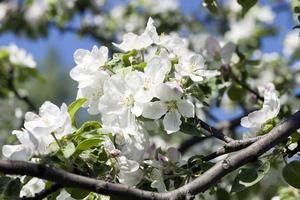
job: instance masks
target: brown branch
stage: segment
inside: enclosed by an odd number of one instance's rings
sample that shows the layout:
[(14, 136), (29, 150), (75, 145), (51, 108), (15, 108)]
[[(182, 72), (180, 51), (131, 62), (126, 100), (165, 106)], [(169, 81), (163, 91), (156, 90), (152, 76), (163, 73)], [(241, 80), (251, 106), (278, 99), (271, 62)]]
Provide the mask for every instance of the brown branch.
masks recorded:
[(205, 136), (212, 136), (217, 138), (227, 143), (228, 143), (235, 140), (231, 138), (230, 137), (225, 135), (222, 131), (217, 129), (212, 126), (211, 126), (205, 122), (200, 119), (196, 118), (192, 119), (192, 121), (193, 125), (194, 124), (197, 129), (199, 129), (201, 128), (207, 131), (208, 135)]
[(60, 169), (55, 169), (42, 165), (19, 161), (0, 161), (0, 171), (6, 174), (27, 175), (44, 179), (61, 184), (66, 187), (72, 187), (85, 189), (94, 192), (106, 195), (114, 196), (114, 195), (129, 199), (155, 199), (159, 200), (170, 199), (190, 199), (197, 194), (205, 191), (229, 173), (254, 160), (287, 138), (295, 131), (300, 128), (300, 111), (297, 111), (296, 113), (286, 120), (278, 125), (266, 135), (246, 148), (239, 151), (235, 154), (228, 157), (224, 160), (219, 162), (199, 177), (187, 184), (173, 191), (162, 193), (151, 192), (138, 189), (121, 184), (116, 184), (90, 178), (70, 173)]
[(39, 193), (35, 194), (35, 196), (33, 197), (23, 197), (19, 199), (21, 200), (41, 200), (45, 198), (53, 193), (54, 193), (60, 189), (64, 187), (63, 186), (59, 184), (56, 184), (56, 183), (50, 186), (50, 187), (43, 190)]
[(247, 147), (257, 141), (261, 138), (262, 138), (262, 136), (258, 136), (258, 137), (244, 139), (242, 140), (236, 140), (226, 144), (222, 147), (220, 148), (216, 151), (203, 157), (202, 160), (204, 161), (208, 161), (216, 158), (223, 155), (233, 152), (238, 151), (246, 147)]

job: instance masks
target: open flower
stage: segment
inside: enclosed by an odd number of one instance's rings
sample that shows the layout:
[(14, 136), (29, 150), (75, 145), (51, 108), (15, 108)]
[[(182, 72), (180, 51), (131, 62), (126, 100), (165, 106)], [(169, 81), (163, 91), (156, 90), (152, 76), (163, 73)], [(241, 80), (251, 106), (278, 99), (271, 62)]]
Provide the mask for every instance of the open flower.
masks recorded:
[[(124, 113), (133, 114), (136, 116), (140, 116), (142, 111), (142, 104), (136, 100), (137, 91), (139, 91), (143, 84), (143, 81), (138, 76), (133, 80), (130, 73), (124, 76), (120, 74), (116, 74), (110, 77), (104, 84), (104, 95), (100, 98), (99, 109), (103, 114), (108, 115), (112, 114), (115, 115), (120, 115)], [(135, 71), (131, 73), (136, 73)]]
[(71, 78), (78, 82), (78, 89), (77, 98), (87, 98), (88, 102), (84, 106), (89, 107), (87, 111), (91, 114), (99, 114), (98, 106), (100, 97), (103, 95), (103, 86), (104, 82), (109, 76), (108, 72), (105, 71), (103, 67), (108, 59), (108, 49), (103, 46), (98, 49), (95, 45), (91, 52), (87, 50), (83, 49), (79, 49), (75, 51), (74, 55), (74, 59), (77, 66), (72, 69), (70, 73)]
[(154, 22), (152, 18), (149, 18), (148, 23), (147, 21), (147, 26), (145, 30), (141, 35), (137, 35), (133, 33), (128, 33), (123, 36), (123, 42), (119, 44), (113, 43), (113, 45), (122, 50), (126, 52), (134, 49), (138, 50), (147, 48), (148, 47), (154, 43), (157, 42), (159, 37), (156, 31), (156, 29), (154, 25)]
[(156, 56), (154, 57), (148, 61), (147, 66), (144, 71), (145, 72), (138, 72), (136, 71), (129, 74), (128, 73), (127, 80), (130, 81), (135, 82), (135, 80), (140, 80), (142, 83), (142, 85), (137, 92), (135, 97), (137, 101), (142, 103), (146, 103), (152, 100), (152, 99), (155, 95), (156, 86), (163, 82), (167, 73), (169, 73), (169, 72), (171, 68), (171, 63), (168, 57), (166, 56)]
[(20, 192), (20, 197), (33, 197), (38, 193), (42, 191), (45, 187), (46, 185), (44, 181), (40, 179), (34, 177), (25, 184), (22, 188)]
[(242, 118), (241, 121), (241, 126), (248, 128), (259, 129), (260, 129), (263, 124), (269, 120), (275, 118), (278, 114), (280, 110), (280, 100), (274, 86), (271, 82), (264, 87), (264, 101), (263, 106), (260, 110), (252, 112), (253, 113), (248, 114), (248, 116)]
[(204, 61), (203, 57), (199, 54), (189, 54), (179, 60), (181, 61), (176, 65), (176, 70), (177, 74), (175, 75), (182, 77), (190, 77), (193, 81), (197, 82), (202, 81), (206, 78), (210, 78), (221, 74), (219, 72), (215, 70), (206, 70), (204, 67)]
[(33, 156), (35, 152), (39, 147), (40, 143), (36, 137), (32, 134), (26, 130), (25, 129), (22, 131), (16, 130), (12, 132), (13, 136), (14, 134), (20, 142), (22, 144), (16, 145), (4, 145), (2, 149), (2, 154), (3, 152), (4, 157), (10, 160), (19, 160), (23, 161), (28, 160)]
[(156, 87), (157, 92), (156, 94), (160, 101), (156, 101), (147, 103), (144, 107), (142, 115), (143, 117), (151, 119), (160, 119), (164, 114), (163, 125), (168, 134), (179, 131), (181, 123), (181, 116), (186, 117), (194, 117), (194, 105), (188, 100), (183, 98), (183, 92), (181, 88), (177, 85), (173, 83), (162, 83)]

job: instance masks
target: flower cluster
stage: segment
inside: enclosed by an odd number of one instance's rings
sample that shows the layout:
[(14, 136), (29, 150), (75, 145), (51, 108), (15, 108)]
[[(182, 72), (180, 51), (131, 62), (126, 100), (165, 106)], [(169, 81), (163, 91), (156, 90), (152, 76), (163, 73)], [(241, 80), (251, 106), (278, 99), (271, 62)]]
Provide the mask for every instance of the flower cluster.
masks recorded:
[(64, 104), (59, 108), (55, 105), (50, 102), (45, 102), (41, 107), (39, 111), (39, 115), (31, 112), (26, 113), (24, 125), (25, 129), (21, 131), (17, 130), (11, 133), (16, 136), (21, 144), (15, 145), (3, 145), (2, 152), (5, 157), (11, 160), (29, 160), (32, 156), (36, 155), (47, 154), (54, 150), (49, 147), (56, 139), (60, 139), (64, 136), (73, 132), (70, 117), (66, 105)]
[[(110, 57), (108, 48), (104, 46), (99, 48), (94, 46), (91, 51), (83, 49), (76, 50), (74, 54), (75, 67), (71, 70), (70, 77), (78, 83), (77, 102), (81, 104), (74, 106), (87, 108), (88, 114), (101, 116), (100, 122), (87, 122), (77, 129), (74, 120), (74, 112), (64, 104), (60, 108), (50, 102), (45, 102), (41, 107), (38, 114), (28, 112), (25, 116), (24, 129), (12, 132), (21, 143), (17, 145), (5, 145), (2, 150), (3, 154), (7, 159), (16, 160), (31, 160), (35, 157), (48, 154), (55, 155), (61, 153), (66, 158), (73, 156), (76, 161), (85, 162), (85, 159), (94, 164), (108, 165), (110, 175), (115, 175), (119, 182), (132, 186), (138, 185), (146, 174), (151, 187), (163, 192), (172, 187), (173, 182), (166, 184), (163, 177), (166, 172), (172, 175), (183, 173), (179, 169), (185, 162), (178, 151), (174, 148), (170, 148), (165, 151), (159, 150), (149, 144), (147, 122), (154, 122), (160, 125), (165, 133), (170, 134), (180, 131), (183, 123), (187, 122), (189, 118), (195, 118), (200, 116), (204, 100), (199, 92), (201, 87), (211, 81), (221, 79), (221, 67), (228, 68), (232, 63), (232, 59), (236, 46), (232, 43), (220, 43), (214, 38), (208, 37), (203, 44), (203, 50), (200, 54), (190, 50), (188, 42), (176, 34), (158, 34), (154, 25), (154, 21), (150, 18), (145, 29), (141, 34), (129, 33), (124, 35), (121, 43), (112, 43), (120, 52), (115, 53)], [(264, 101), (263, 108), (250, 114), (242, 120), (241, 125), (248, 128), (261, 128), (262, 124), (278, 115), (280, 107), (280, 102), (273, 84), (269, 84), (261, 90), (264, 94)], [(71, 198), (64, 189), (57, 199)], [(16, 63), (20, 57), (25, 58), (24, 53), (13, 58)], [(32, 191), (26, 189), (25, 184), (23, 192), (32, 195)], [(32, 180), (29, 185), (34, 184), (40, 180)], [(93, 155), (87, 159), (87, 155)]]
[(27, 53), (25, 50), (18, 47), (14, 44), (11, 44), (7, 46), (0, 47), (0, 51), (7, 51), (9, 56), (9, 60), (12, 64), (24, 67), (33, 68), (37, 67), (36, 66), (36, 63), (33, 58), (31, 54)]

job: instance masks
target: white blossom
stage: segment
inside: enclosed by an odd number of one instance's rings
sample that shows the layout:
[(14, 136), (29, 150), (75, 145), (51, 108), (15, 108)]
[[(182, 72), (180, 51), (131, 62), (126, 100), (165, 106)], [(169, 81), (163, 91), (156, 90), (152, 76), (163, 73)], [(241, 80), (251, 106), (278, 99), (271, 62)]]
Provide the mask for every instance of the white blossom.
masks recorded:
[(135, 72), (128, 74), (127, 79), (128, 81), (137, 82), (137, 83), (142, 82), (142, 87), (140, 87), (135, 96), (135, 98), (138, 102), (145, 103), (151, 101), (153, 97), (155, 97), (156, 86), (163, 82), (167, 73), (171, 70), (171, 63), (167, 55), (163, 55), (161, 56), (156, 56), (151, 58), (147, 63), (147, 65), (144, 71), (145, 72)]
[(39, 145), (39, 142), (37, 138), (32, 134), (26, 130), (24, 129), (25, 130), (21, 131), (16, 130), (11, 133), (16, 136), (20, 142), (22, 144), (16, 145), (4, 145), (2, 148), (2, 153), (4, 157), (10, 160), (20, 160), (22, 161), (29, 160), (34, 154)]
[(177, 10), (179, 8), (179, 4), (178, 0), (162, 0), (164, 1), (156, 0), (144, 0), (143, 3), (145, 8), (147, 8), (147, 11), (151, 13), (152, 14), (162, 14), (173, 11)]
[(47, 10), (48, 9), (46, 3), (43, 1), (35, 1), (27, 8), (24, 16), (26, 21), (33, 26), (34, 26), (38, 23), (46, 16), (45, 13)]
[(33, 177), (35, 178), (30, 179), (22, 188), (20, 192), (20, 197), (34, 197), (36, 193), (38, 193), (42, 191), (45, 187), (46, 185), (44, 181), (40, 179)]
[(122, 43), (119, 44), (113, 43), (115, 46), (125, 52), (130, 51), (134, 49), (138, 50), (145, 49), (154, 43), (157, 42), (159, 37), (156, 31), (156, 29), (154, 25), (153, 26), (154, 22), (152, 18), (149, 18), (148, 23), (147, 21), (147, 26), (145, 30), (141, 35), (137, 35), (133, 33), (127, 33), (123, 36), (123, 40)]
[(110, 77), (104, 84), (104, 95), (100, 98), (99, 109), (101, 112), (110, 115), (110, 114), (119, 115), (126, 113), (130, 114), (131, 113), (137, 116), (140, 116), (142, 111), (142, 103), (138, 102), (136, 98), (137, 93), (143, 85), (143, 80), (137, 76), (134, 80), (132, 79), (133, 75), (131, 74), (138, 73), (134, 71), (124, 76), (124, 75), (120, 74), (115, 74)]
[(2, 20), (4, 20), (9, 9), (7, 8), (9, 8), (7, 4), (8, 3), (0, 3), (0, 24)]
[(24, 66), (22, 67), (34, 68), (36, 67), (36, 63), (33, 58), (31, 54), (27, 53), (24, 49), (18, 47), (14, 44), (10, 44), (10, 45), (2, 47), (0, 48), (3, 49), (7, 49), (7, 50), (9, 54), (9, 61), (14, 64)]
[(285, 37), (283, 41), (283, 51), (284, 55), (288, 57), (292, 55), (295, 51), (300, 49), (299, 45), (300, 43), (300, 39), (298, 30), (294, 30), (290, 32), (289, 32)]
[(206, 78), (210, 78), (221, 74), (219, 72), (215, 70), (206, 70), (204, 66), (205, 64), (205, 62), (203, 58), (200, 54), (189, 54), (182, 58), (176, 66), (176, 71), (178, 76), (183, 77), (190, 77), (194, 82), (198, 82), (202, 81)]
[(72, 198), (70, 194), (64, 189), (62, 189), (60, 193), (56, 198), (56, 200), (74, 200), (76, 199)]
[(163, 123), (164, 127), (168, 134), (179, 131), (181, 123), (181, 116), (186, 117), (194, 117), (194, 105), (188, 100), (183, 98), (183, 91), (179, 86), (174, 83), (163, 83), (158, 85), (156, 90), (158, 90), (156, 94), (160, 101), (156, 101), (146, 104), (144, 108), (142, 113), (143, 117), (151, 119), (160, 119), (164, 114)]
[(260, 110), (252, 112), (253, 113), (248, 114), (248, 116), (242, 118), (241, 121), (241, 126), (248, 128), (252, 128), (256, 130), (261, 128), (262, 125), (269, 120), (275, 118), (278, 114), (280, 110), (280, 100), (273, 84), (269, 83), (263, 88), (264, 92), (264, 101), (263, 106)]
[(99, 114), (98, 106), (100, 97), (103, 95), (103, 85), (105, 81), (109, 76), (108, 72), (105, 71), (103, 67), (108, 59), (108, 49), (105, 47), (101, 47), (98, 49), (95, 45), (91, 52), (87, 50), (81, 49), (76, 50), (74, 54), (74, 60), (77, 65), (71, 70), (70, 74), (71, 78), (78, 82), (78, 89), (77, 98), (87, 98), (88, 102), (84, 105), (87, 107), (90, 114)]

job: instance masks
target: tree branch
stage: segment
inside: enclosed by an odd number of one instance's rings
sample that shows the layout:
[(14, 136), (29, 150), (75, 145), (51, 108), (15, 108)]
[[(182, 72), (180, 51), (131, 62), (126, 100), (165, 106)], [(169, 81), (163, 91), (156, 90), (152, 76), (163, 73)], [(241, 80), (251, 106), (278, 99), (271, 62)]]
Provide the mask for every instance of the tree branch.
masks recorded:
[(90, 178), (70, 173), (60, 169), (55, 169), (42, 165), (19, 161), (0, 161), (0, 171), (6, 174), (27, 175), (44, 179), (61, 184), (66, 187), (72, 187), (85, 189), (94, 192), (106, 195), (117, 196), (121, 196), (130, 199), (156, 199), (160, 200), (169, 199), (190, 199), (197, 194), (205, 191), (212, 186), (222, 178), (229, 173), (249, 162), (253, 161), (279, 143), (290, 136), (295, 131), (300, 127), (300, 111), (297, 111), (296, 113), (286, 120), (278, 125), (266, 135), (246, 148), (239, 151), (235, 154), (228, 157), (224, 160), (219, 162), (199, 177), (193, 181), (173, 191), (162, 193), (151, 192), (138, 189), (121, 184), (116, 184)]
[(258, 136), (258, 137), (244, 139), (242, 140), (235, 140), (231, 142), (226, 144), (222, 147), (220, 148), (216, 151), (203, 157), (202, 160), (204, 161), (208, 161), (216, 158), (223, 155), (240, 150), (246, 147), (247, 147), (257, 141), (262, 138), (262, 136)]
[(200, 119), (196, 118), (195, 118), (191, 120), (193, 121), (192, 122), (198, 130), (199, 129), (201, 128), (207, 131), (208, 133), (209, 134), (205, 136), (212, 136), (217, 138), (227, 143), (228, 143), (235, 140), (231, 138), (230, 137), (225, 135), (222, 131), (217, 129), (212, 126), (211, 126), (205, 122)]

